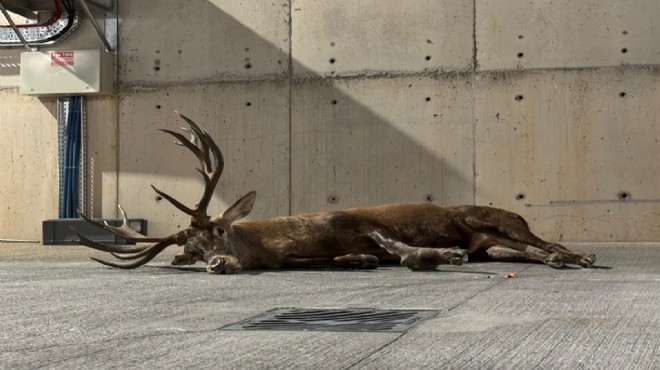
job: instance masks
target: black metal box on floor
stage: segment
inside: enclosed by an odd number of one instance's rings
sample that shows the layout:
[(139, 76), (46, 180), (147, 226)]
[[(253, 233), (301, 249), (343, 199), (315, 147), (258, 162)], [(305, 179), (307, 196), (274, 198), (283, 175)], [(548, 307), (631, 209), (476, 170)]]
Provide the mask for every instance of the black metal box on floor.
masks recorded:
[[(82, 234), (90, 240), (107, 244), (126, 244), (125, 240), (107, 231), (93, 225), (80, 218), (76, 219), (58, 219), (44, 220), (42, 224), (42, 243), (45, 245), (70, 245), (77, 244), (73, 241), (78, 239), (74, 229)], [(143, 219), (129, 219), (129, 226), (144, 235), (147, 235), (147, 220)], [(110, 226), (121, 226), (122, 219), (95, 219), (100, 222), (106, 221)]]

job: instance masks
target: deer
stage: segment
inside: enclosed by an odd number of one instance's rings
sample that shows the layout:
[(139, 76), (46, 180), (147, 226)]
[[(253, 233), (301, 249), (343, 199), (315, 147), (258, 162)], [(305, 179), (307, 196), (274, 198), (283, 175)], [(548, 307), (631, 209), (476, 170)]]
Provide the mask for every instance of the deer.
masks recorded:
[(174, 256), (171, 266), (192, 265), (199, 261), (206, 262), (206, 272), (213, 274), (232, 274), (247, 270), (305, 268), (310, 269), (327, 268), (374, 269), (382, 264), (399, 263), (413, 271), (437, 269), (442, 264), (461, 265), (471, 259), (511, 262), (539, 263), (558, 269), (570, 263), (589, 269), (596, 261), (595, 255), (576, 253), (559, 244), (545, 241), (533, 234), (523, 216), (498, 208), (472, 205), (442, 207), (429, 203), (412, 203), (390, 204), (364, 208), (353, 208), (270, 218), (262, 220), (243, 220), (251, 211), (256, 199), (256, 192), (252, 191), (241, 197), (220, 215), (209, 216), (207, 209), (224, 168), (224, 159), (220, 148), (208, 133), (183, 114), (176, 112), (189, 125), (180, 132), (164, 129), (159, 130), (173, 136), (177, 145), (185, 147), (197, 157), (200, 166), (197, 170), (203, 178), (205, 187), (201, 198), (194, 207), (190, 208), (152, 185), (153, 190), (182, 212), (190, 216), (190, 226), (165, 237), (147, 237), (128, 227), (128, 216), (122, 207), (118, 206), (123, 221), (120, 226), (111, 226), (106, 222), (100, 222), (78, 211), (83, 219), (126, 240), (127, 245), (106, 245), (89, 239), (76, 230), (78, 244), (108, 253), (122, 261), (112, 262), (92, 257), (95, 261), (108, 266), (121, 269), (133, 269), (146, 264), (169, 246), (183, 246), (183, 250)]

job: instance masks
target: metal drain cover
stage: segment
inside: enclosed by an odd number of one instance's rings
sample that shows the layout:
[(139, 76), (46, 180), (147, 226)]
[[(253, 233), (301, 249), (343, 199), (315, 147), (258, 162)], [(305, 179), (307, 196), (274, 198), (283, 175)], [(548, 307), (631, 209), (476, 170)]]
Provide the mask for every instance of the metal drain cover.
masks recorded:
[(274, 331), (333, 331), (344, 332), (348, 331), (361, 332), (405, 332), (422, 321), (431, 318), (440, 312), (435, 310), (387, 310), (364, 308), (328, 309), (278, 308), (233, 324), (221, 328), (221, 330), (251, 330)]

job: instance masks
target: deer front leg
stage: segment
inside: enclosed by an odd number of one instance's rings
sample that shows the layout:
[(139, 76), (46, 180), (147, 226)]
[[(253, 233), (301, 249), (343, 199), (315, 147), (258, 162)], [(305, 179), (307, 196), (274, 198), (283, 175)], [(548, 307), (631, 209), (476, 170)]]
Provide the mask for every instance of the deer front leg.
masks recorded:
[(349, 254), (330, 258), (314, 258), (288, 257), (284, 259), (283, 266), (289, 268), (332, 268), (337, 267), (342, 268), (365, 269), (376, 269), (379, 265), (379, 260), (377, 256), (366, 254)]
[(171, 263), (171, 265), (175, 266), (188, 265), (192, 265), (196, 263), (198, 259), (196, 256), (183, 252), (181, 252), (174, 256), (174, 258)]
[(333, 262), (337, 264), (337, 266), (345, 268), (370, 269), (374, 269), (379, 267), (379, 260), (377, 256), (366, 254), (349, 254), (347, 255), (339, 256), (334, 258)]
[(376, 231), (369, 234), (369, 237), (375, 241), (378, 245), (386, 250), (391, 254), (401, 258), (400, 263), (413, 271), (434, 269), (439, 265), (444, 264), (461, 265), (467, 261), (467, 251), (456, 248), (431, 248), (413, 247), (399, 241), (383, 236), (380, 232)]

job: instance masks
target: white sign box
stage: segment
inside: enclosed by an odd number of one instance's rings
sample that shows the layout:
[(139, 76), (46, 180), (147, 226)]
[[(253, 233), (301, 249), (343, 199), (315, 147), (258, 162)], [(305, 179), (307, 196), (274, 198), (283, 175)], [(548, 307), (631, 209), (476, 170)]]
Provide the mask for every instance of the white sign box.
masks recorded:
[(113, 70), (112, 54), (98, 50), (59, 50), (61, 51), (37, 52), (22, 52), (20, 60), (20, 93), (25, 95), (48, 96), (87, 95), (111, 95), (113, 91)]

